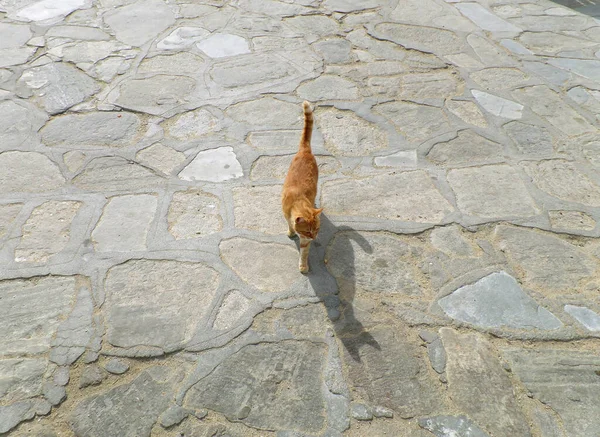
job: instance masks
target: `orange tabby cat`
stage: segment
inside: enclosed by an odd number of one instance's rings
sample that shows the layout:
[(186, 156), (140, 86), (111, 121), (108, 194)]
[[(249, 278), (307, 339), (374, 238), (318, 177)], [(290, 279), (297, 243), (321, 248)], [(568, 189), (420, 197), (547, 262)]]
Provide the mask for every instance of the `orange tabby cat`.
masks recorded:
[(317, 236), (320, 225), (320, 215), (322, 208), (314, 209), (314, 203), (317, 192), (318, 168), (315, 158), (311, 150), (311, 139), (313, 123), (313, 114), (309, 102), (303, 101), (304, 127), (300, 141), (298, 153), (294, 156), (284, 183), (282, 194), (282, 207), (283, 213), (288, 223), (288, 235), (291, 239), (297, 233), (300, 239), (300, 253), (299, 270), (303, 273), (308, 273), (308, 256), (310, 244)]

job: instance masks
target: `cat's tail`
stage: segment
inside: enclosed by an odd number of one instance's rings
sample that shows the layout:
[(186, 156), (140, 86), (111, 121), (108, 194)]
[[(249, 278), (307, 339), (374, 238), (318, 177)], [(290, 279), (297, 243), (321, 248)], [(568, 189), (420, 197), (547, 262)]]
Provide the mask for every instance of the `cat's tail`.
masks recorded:
[(300, 150), (304, 149), (308, 149), (308, 151), (311, 151), (311, 140), (313, 125), (313, 112), (309, 102), (305, 101), (302, 103), (304, 115), (304, 126), (299, 146)]

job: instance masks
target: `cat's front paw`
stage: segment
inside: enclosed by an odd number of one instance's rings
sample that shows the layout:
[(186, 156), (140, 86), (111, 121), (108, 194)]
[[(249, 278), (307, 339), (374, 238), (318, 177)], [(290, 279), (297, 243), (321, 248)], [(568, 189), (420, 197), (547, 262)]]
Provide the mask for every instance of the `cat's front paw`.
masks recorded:
[(287, 236), (289, 237), (287, 238), (293, 239), (296, 235), (297, 234), (293, 231), (288, 231)]
[(308, 264), (302, 265), (304, 264), (299, 264), (299, 271), (304, 274), (308, 273), (309, 269)]

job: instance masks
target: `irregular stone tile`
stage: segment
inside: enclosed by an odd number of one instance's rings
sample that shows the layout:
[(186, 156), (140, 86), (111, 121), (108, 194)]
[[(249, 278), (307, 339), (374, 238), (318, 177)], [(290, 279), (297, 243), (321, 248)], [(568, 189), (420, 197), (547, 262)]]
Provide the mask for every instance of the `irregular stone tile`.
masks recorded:
[(482, 63), (468, 55), (463, 53), (457, 53), (459, 54), (449, 55), (445, 56), (445, 58), (452, 63), (460, 67), (471, 69), (479, 69), (484, 67)]
[(519, 407), (509, 378), (497, 358), (497, 354), (490, 343), (480, 334), (460, 334), (451, 328), (441, 328), (440, 334), (448, 356), (446, 371), (448, 382), (448, 391), (455, 405), (473, 419), (492, 435), (505, 436), (531, 436), (530, 431), (525, 418)]
[(35, 134), (44, 124), (48, 118), (47, 115), (35, 107), (24, 102), (17, 103), (10, 100), (0, 102), (0, 148), (7, 150), (18, 147), (22, 145), (37, 144), (37, 139)]
[(326, 63), (336, 64), (349, 62), (351, 59), (351, 44), (346, 40), (339, 38), (331, 38), (314, 43), (313, 47), (314, 47), (316, 51), (322, 54)]
[(241, 165), (237, 159), (232, 147), (221, 147), (219, 148), (206, 150), (198, 153), (192, 162), (185, 167), (178, 175), (180, 179), (190, 181), (196, 181), (221, 182), (243, 176), (243, 171)]
[[(268, 97), (262, 97), (264, 98), (240, 103), (230, 107), (226, 110), (226, 114), (234, 120), (241, 123), (251, 125), (253, 130), (257, 130), (263, 127), (271, 129), (280, 128), (284, 129), (297, 128), (301, 127), (300, 118), (302, 114), (302, 109), (300, 105), (291, 103)], [(300, 139), (299, 133), (296, 142)]]
[(160, 33), (175, 23), (175, 18), (170, 8), (163, 2), (159, 0), (141, 0), (133, 4), (121, 7), (105, 13), (103, 18), (105, 23), (115, 32), (117, 39), (127, 44), (135, 46), (141, 46), (150, 41)]
[(10, 359), (0, 359), (0, 397), (4, 403), (10, 403), (31, 398), (42, 394), (42, 387), (43, 377), (47, 367), (48, 363), (46, 359), (34, 358), (12, 358)]
[(517, 38), (521, 43), (538, 55), (547, 55), (552, 56), (565, 51), (576, 50), (594, 47), (597, 43), (589, 40), (552, 32), (537, 32), (525, 31)]
[(528, 49), (516, 41), (509, 39), (502, 39), (500, 42), (501, 45), (511, 51), (512, 53), (520, 55), (533, 55), (533, 52), (532, 52)]
[(201, 57), (188, 52), (180, 52), (175, 54), (165, 55), (160, 55), (149, 58), (145, 58), (139, 66), (137, 72), (140, 73), (160, 73), (173, 75), (182, 74), (193, 76), (197, 75), (203, 68), (206, 62)]
[(311, 81), (303, 84), (297, 89), (298, 95), (302, 98), (310, 101), (331, 100), (356, 100), (358, 97), (358, 89), (352, 81), (337, 76), (329, 75), (323, 75)]
[(49, 28), (45, 35), (47, 37), (66, 38), (74, 40), (79, 40), (102, 41), (110, 39), (110, 35), (98, 28), (89, 26), (67, 25), (60, 26), (54, 26)]
[(0, 433), (5, 433), (16, 427), (21, 421), (30, 420), (35, 416), (35, 404), (31, 399), (26, 401), (23, 401), (4, 406), (0, 406)]
[(411, 260), (420, 254), (420, 250), (403, 242), (398, 238), (390, 234), (369, 232), (364, 232), (357, 235), (353, 232), (341, 232), (336, 235), (328, 248), (326, 257), (328, 269), (337, 280), (341, 297), (345, 298), (348, 293), (354, 291), (371, 295), (381, 294), (385, 295), (394, 294), (417, 296), (422, 294), (417, 271), (412, 266)]
[[(201, 379), (189, 390), (185, 400), (185, 406), (195, 408), (207, 408), (225, 415), (231, 421), (240, 421), (248, 426), (272, 430), (301, 429), (308, 432), (318, 432), (325, 424), (325, 404), (322, 391), (322, 370), (324, 365), (325, 351), (323, 346), (305, 341), (284, 341), (277, 343), (263, 343), (245, 346), (219, 364), (213, 372)], [(218, 388), (226, 384), (230, 389), (224, 392)]]
[(216, 33), (205, 39), (197, 43), (196, 47), (212, 58), (219, 58), (251, 53), (247, 40), (237, 35)]
[(34, 96), (34, 100), (40, 104), (51, 115), (63, 112), (73, 106), (85, 100), (100, 90), (100, 86), (91, 78), (75, 67), (66, 63), (54, 62), (42, 66), (30, 68), (23, 73), (17, 82), (17, 94), (24, 98)]
[(169, 406), (174, 388), (174, 383), (169, 377), (171, 372), (168, 368), (161, 366), (153, 366), (139, 374), (132, 382), (120, 385), (104, 393), (93, 395), (82, 400), (74, 408), (69, 418), (69, 423), (75, 433), (79, 437), (111, 437), (117, 435), (128, 435), (142, 437), (149, 437), (153, 426), (160, 414)]
[[(380, 347), (375, 348), (370, 344), (365, 344), (361, 337), (344, 338), (344, 347), (345, 364), (347, 368), (347, 379), (357, 394), (372, 405), (380, 405), (391, 409), (403, 418), (407, 418), (424, 415), (443, 407), (443, 402), (435, 387), (434, 380), (430, 378), (426, 369), (427, 365), (421, 355), (417, 346), (409, 340), (410, 336), (408, 331), (400, 326), (395, 327), (381, 326), (367, 332)], [(349, 355), (348, 348), (356, 350), (359, 357), (359, 362)]]
[(463, 43), (459, 37), (451, 31), (430, 27), (391, 23), (381, 23), (374, 26), (377, 33), (377, 35), (408, 48), (412, 48), (438, 54), (447, 54), (460, 53)]
[[(244, 281), (264, 292), (280, 292), (285, 290), (301, 277), (298, 271), (298, 252), (293, 246), (273, 243), (264, 243), (237, 237), (220, 242), (219, 246), (221, 257), (230, 268)], [(255, 263), (248, 263), (248, 259), (255, 259)], [(260, 257), (255, 256), (260, 253)]]
[(28, 25), (6, 23), (0, 23), (0, 49), (17, 48), (25, 45), (32, 36), (30, 28)]
[(322, 15), (307, 15), (305, 16), (297, 16), (284, 19), (284, 23), (285, 23), (297, 29), (303, 33), (315, 34), (317, 37), (321, 37), (334, 34), (338, 31), (339, 27), (338, 23), (332, 18)]
[(500, 18), (489, 11), (479, 4), (475, 3), (457, 3), (456, 6), (460, 12), (482, 29), (491, 32), (515, 32), (520, 33), (522, 29)]
[(26, 279), (20, 279), (0, 281), (0, 300), (12, 303), (4, 309), (5, 317), (0, 318), (0, 356), (12, 356), (20, 354), (33, 354), (46, 353), (50, 348), (51, 342), (62, 320), (69, 312), (76, 293), (76, 281), (74, 277), (48, 276)]
[(12, 151), (0, 153), (0, 192), (4, 193), (27, 192), (43, 192), (55, 190), (61, 188), (65, 183), (65, 179), (60, 172), (58, 167), (44, 155), (36, 152), (27, 152)]
[(462, 165), (467, 164), (471, 165), (479, 163), (502, 160), (504, 155), (502, 145), (489, 140), (469, 130), (464, 131), (459, 131), (457, 137), (449, 141), (435, 144), (427, 154), (427, 158), (431, 161), (439, 165), (446, 166)]
[[(419, 223), (438, 223), (449, 213), (453, 211), (452, 207), (435, 187), (427, 173), (421, 170), (375, 176), (367, 179), (330, 181), (325, 183), (322, 190), (322, 204), (326, 206), (328, 215), (339, 215), (371, 217), (392, 220), (411, 221)], [(380, 200), (373, 203), (374, 197)]]
[(318, 111), (315, 116), (316, 121), (324, 138), (326, 149), (336, 156), (362, 156), (369, 155), (375, 151), (388, 147), (388, 141), (387, 134), (375, 124), (367, 121), (350, 111), (342, 111), (335, 109), (330, 109), (322, 111)]
[(483, 328), (499, 328), (504, 327), (520, 329), (529, 329), (533, 328), (545, 330), (558, 329), (564, 325), (551, 313), (539, 305), (523, 291), (515, 279), (504, 272), (496, 272), (489, 275), (472, 284), (461, 287), (448, 296), (441, 298), (438, 302), (446, 314), (454, 319)]
[(252, 42), (253, 48), (255, 52), (264, 52), (277, 51), (282, 49), (290, 51), (300, 50), (306, 47), (306, 40), (302, 38), (288, 38), (273, 36), (260, 36), (252, 38)]
[(389, 155), (377, 157), (374, 158), (374, 162), (376, 166), (383, 167), (393, 167), (410, 169), (414, 169), (417, 167), (417, 163), (418, 159), (416, 150), (411, 150), (409, 151), (402, 151)]
[(463, 235), (464, 229), (454, 225), (452, 226), (439, 227), (432, 229), (430, 236), (430, 241), (433, 246), (450, 257), (470, 257), (475, 255), (475, 251), (472, 245)]
[(203, 264), (165, 260), (132, 260), (110, 269), (105, 279), (106, 301), (104, 305), (107, 330), (106, 339), (111, 345), (122, 348), (128, 348), (141, 345), (158, 347), (166, 351), (172, 351), (182, 347), (183, 343), (190, 340), (196, 327), (208, 313), (211, 304), (216, 294), (219, 274)]
[(165, 129), (166, 133), (170, 136), (180, 140), (189, 140), (211, 133), (217, 132), (222, 130), (222, 126), (220, 120), (216, 117), (207, 109), (203, 108), (184, 113), (172, 118), (161, 124)]
[(479, 104), (487, 111), (496, 116), (509, 119), (520, 119), (522, 116), (522, 111), (524, 106), (515, 102), (478, 90), (470, 90), (473, 96)]
[(213, 323), (213, 329), (220, 330), (229, 330), (237, 326), (238, 321), (247, 313), (251, 306), (251, 301), (240, 292), (236, 290), (233, 290), (226, 295), (221, 305)]
[(79, 389), (84, 388), (89, 386), (93, 386), (101, 384), (108, 376), (106, 372), (97, 365), (93, 364), (85, 367), (82, 372), (79, 381)]
[(509, 361), (512, 371), (536, 399), (547, 405), (559, 415), (567, 436), (582, 437), (594, 434), (600, 425), (600, 408), (597, 401), (600, 388), (598, 373), (600, 369), (600, 360), (597, 354), (583, 351), (551, 349), (545, 348), (536, 350), (518, 349), (511, 349), (502, 350), (503, 356)]
[(503, 250), (524, 275), (525, 283), (544, 288), (545, 294), (566, 289), (573, 289), (577, 287), (578, 282), (591, 276), (597, 271), (598, 265), (593, 259), (576, 246), (569, 243), (551, 234), (543, 233), (532, 230), (503, 226), (498, 226), (496, 230), (496, 235)]
[[(287, 173), (294, 155), (282, 155), (280, 156), (260, 156), (253, 164), (250, 175), (250, 180), (277, 179), (283, 181)], [(317, 164), (320, 176), (334, 174), (341, 166), (340, 162), (333, 156), (316, 155)]]
[(109, 83), (118, 75), (125, 74), (132, 65), (132, 60), (125, 59), (121, 57), (112, 56), (100, 61), (89, 68), (86, 71), (89, 75), (99, 80)]
[(26, 6), (10, 13), (9, 18), (21, 21), (32, 21), (36, 22), (45, 21), (49, 21), (63, 18), (75, 11), (79, 9), (91, 6), (91, 0), (65, 0), (57, 4), (52, 0), (42, 0)]
[(497, 67), (493, 68), (488, 68), (475, 72), (471, 73), (470, 77), (485, 89), (493, 91), (503, 89), (513, 89), (523, 86), (529, 79), (529, 75), (515, 68), (510, 68)]
[(21, 48), (16, 48), (0, 49), (0, 68), (15, 66), (19, 65), (24, 64), (33, 56), (36, 51), (35, 47), (25, 47)]
[(278, 130), (276, 131), (252, 132), (247, 136), (247, 141), (251, 147), (261, 152), (280, 153), (289, 153), (296, 152), (298, 148), (298, 143), (302, 132), (298, 130)]
[(160, 50), (181, 50), (189, 47), (200, 40), (210, 35), (209, 31), (203, 28), (197, 27), (183, 26), (177, 28), (164, 38), (157, 43), (156, 48)]
[(584, 77), (594, 80), (600, 80), (600, 74), (598, 71), (600, 68), (600, 61), (596, 60), (572, 59), (564, 59), (558, 58), (556, 59), (550, 59), (548, 62), (553, 65), (562, 69), (567, 70)]
[(534, 87), (522, 88), (513, 92), (513, 94), (518, 100), (530, 107), (533, 112), (546, 119), (557, 128), (568, 135), (579, 135), (588, 132), (594, 132), (597, 130), (587, 122), (588, 121), (566, 104), (562, 98), (546, 86), (532, 86)]
[(69, 244), (71, 223), (81, 206), (81, 202), (71, 201), (48, 201), (39, 206), (34, 209), (29, 218), (23, 226), (21, 240), (15, 251), (15, 261), (20, 262), (47, 262), (51, 256), (60, 252)]
[(422, 141), (450, 130), (451, 128), (442, 110), (434, 107), (405, 102), (390, 102), (374, 106), (374, 111), (389, 119), (409, 141)]
[(169, 209), (168, 218), (169, 231), (177, 240), (183, 239), (200, 238), (221, 231), (222, 227), (222, 219), (220, 215), (221, 202), (216, 196), (197, 190), (184, 191), (174, 193)]
[(476, 126), (486, 128), (488, 125), (485, 117), (476, 104), (470, 101), (449, 100), (445, 102), (446, 109), (453, 114), (465, 122)]
[(555, 210), (553, 211), (548, 211), (549, 218), (551, 227), (554, 229), (581, 230), (593, 230), (596, 225), (596, 221), (586, 213), (578, 211)]
[(119, 191), (127, 189), (134, 189), (156, 187), (164, 180), (146, 168), (120, 157), (102, 157), (96, 158), (89, 162), (85, 169), (73, 179), (73, 184), (79, 188), (86, 190), (102, 192), (107, 191)]
[(157, 169), (166, 175), (169, 175), (184, 162), (186, 158), (184, 154), (161, 144), (156, 144), (142, 150), (136, 154), (136, 159), (141, 163), (150, 167)]
[(429, 431), (437, 437), (450, 437), (454, 435), (464, 437), (489, 437), (489, 435), (485, 432), (475, 423), (465, 416), (436, 416), (419, 419), (419, 426)]
[(139, 117), (134, 114), (126, 112), (94, 112), (83, 114), (71, 114), (53, 118), (41, 131), (42, 142), (48, 146), (72, 147), (76, 148), (87, 147), (120, 147), (132, 145), (137, 138), (141, 123)]
[(101, 217), (92, 234), (92, 241), (97, 252), (118, 252), (141, 251), (147, 249), (146, 238), (157, 208), (157, 199), (155, 195), (146, 194), (128, 195), (112, 197), (105, 206)]
[(596, 115), (596, 119), (600, 120), (600, 91), (595, 90), (591, 90), (580, 86), (570, 89), (567, 93), (568, 96), (577, 103), (592, 113)]
[(467, 41), (481, 62), (485, 65), (493, 66), (494, 65), (504, 65), (508, 63), (512, 63), (505, 51), (485, 38), (475, 33), (472, 33), (467, 36)]
[(565, 305), (564, 310), (574, 318), (589, 331), (597, 332), (600, 331), (600, 315), (593, 311), (588, 308), (579, 306), (569, 305)]
[(49, 50), (49, 54), (51, 54), (61, 58), (65, 61), (69, 61), (73, 63), (84, 65), (86, 63), (95, 63), (114, 54), (119, 54), (118, 52), (123, 50), (130, 49), (131, 47), (115, 41), (84, 41), (73, 44), (60, 45)]
[(534, 62), (526, 61), (522, 63), (526, 69), (534, 73), (543, 78), (549, 82), (556, 85), (563, 86), (568, 83), (571, 79), (572, 75), (565, 71), (542, 62)]
[(0, 239), (7, 233), (11, 226), (14, 220), (22, 209), (23, 204), (19, 203), (15, 203), (11, 204), (6, 204), (0, 205)]
[(275, 185), (273, 186), (264, 186), (242, 187), (234, 188), (233, 192), (235, 227), (238, 228), (254, 230), (270, 234), (279, 234), (284, 235), (287, 231), (287, 225), (281, 211), (281, 185)]
[(577, 202), (585, 205), (596, 206), (600, 206), (600, 187), (591, 180), (584, 174), (578, 171), (574, 164), (570, 162), (561, 160), (546, 160), (534, 163), (530, 163), (524, 166), (536, 186), (552, 196), (571, 202)]
[(341, 12), (346, 13), (360, 11), (367, 9), (377, 8), (388, 4), (382, 0), (325, 0), (324, 5), (326, 8), (332, 10), (336, 12)]
[(529, 217), (540, 213), (535, 202), (530, 195), (516, 170), (507, 165), (502, 164), (449, 170), (447, 177), (448, 181), (455, 194), (459, 210), (466, 214), (487, 218), (512, 217)]
[(455, 71), (447, 69), (428, 73), (410, 73), (401, 76), (399, 97), (404, 100), (416, 100), (430, 98), (449, 98), (462, 93), (463, 84), (461, 79), (457, 75)]
[(582, 151), (586, 159), (594, 166), (600, 166), (600, 141), (596, 141), (592, 140), (593, 141), (586, 142), (582, 147)]
[(85, 351), (86, 347), (90, 345), (93, 333), (93, 320), (94, 304), (89, 287), (81, 287), (78, 293), (75, 305), (67, 318), (61, 324), (52, 343), (52, 350), (50, 354), (50, 360), (55, 363), (62, 366), (69, 366), (79, 358)]
[(361, 48), (377, 59), (400, 60), (405, 60), (408, 51), (399, 45), (394, 43), (373, 38), (368, 34), (364, 28), (356, 28), (346, 35), (346, 39), (351, 42), (355, 46)]
[(125, 373), (130, 367), (127, 361), (117, 358), (110, 358), (106, 363), (103, 368), (110, 373), (119, 375)]
[(147, 78), (139, 79), (128, 79), (121, 83), (119, 87), (110, 93), (108, 99), (111, 103), (120, 107), (136, 111), (145, 112), (154, 115), (160, 115), (184, 103), (196, 85), (196, 81), (188, 77), (173, 75), (158, 75)]
[(553, 152), (553, 139), (551, 134), (544, 128), (515, 121), (503, 125), (503, 128), (509, 136), (514, 142), (520, 154), (533, 158), (547, 158), (552, 156)]

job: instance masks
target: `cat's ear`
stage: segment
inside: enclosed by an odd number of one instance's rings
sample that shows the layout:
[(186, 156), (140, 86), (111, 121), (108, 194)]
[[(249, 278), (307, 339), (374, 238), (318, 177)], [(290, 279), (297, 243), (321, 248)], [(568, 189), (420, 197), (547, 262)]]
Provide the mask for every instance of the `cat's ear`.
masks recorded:
[(320, 209), (315, 209), (314, 212), (314, 216), (317, 216), (321, 214), (323, 210), (323, 208), (318, 208)]
[(306, 220), (302, 217), (296, 217), (295, 222), (297, 224), (306, 222), (304, 221)]

